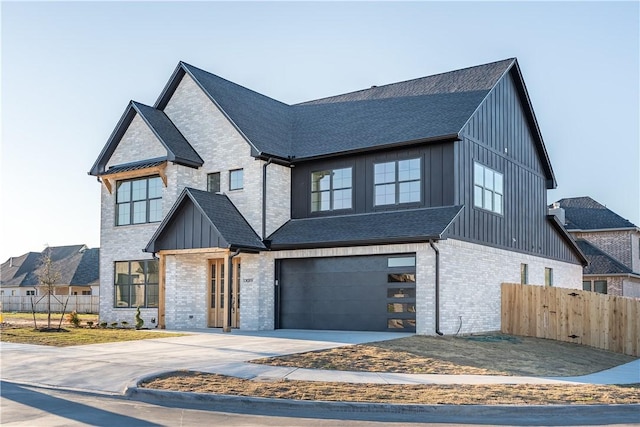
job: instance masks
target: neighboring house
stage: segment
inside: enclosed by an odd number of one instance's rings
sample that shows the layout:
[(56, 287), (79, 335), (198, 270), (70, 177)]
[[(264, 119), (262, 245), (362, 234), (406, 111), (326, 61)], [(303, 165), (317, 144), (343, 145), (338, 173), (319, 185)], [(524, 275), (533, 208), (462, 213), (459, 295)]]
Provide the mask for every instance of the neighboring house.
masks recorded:
[(413, 331), (423, 334), (500, 330), (500, 285), (504, 282), (525, 282), (580, 288), (584, 256), (556, 218), (548, 215), (546, 191), (557, 184), (516, 59), (507, 60), (297, 104), (287, 105), (180, 61), (153, 107), (131, 101), (89, 173), (101, 180), (101, 321), (117, 321), (131, 316), (138, 305), (146, 322), (169, 328), (237, 327), (248, 330), (268, 330), (276, 328)]
[(99, 248), (90, 249), (85, 245), (71, 245), (73, 246), (49, 247), (41, 253), (30, 252), (18, 257), (12, 257), (0, 266), (0, 293), (5, 296), (25, 296), (42, 294), (42, 290), (38, 288), (39, 284), (39, 274), (42, 270), (43, 255), (48, 252), (51, 258), (53, 267), (60, 276), (54, 287), (54, 295), (99, 295)]
[(574, 236), (579, 246), (589, 261), (589, 265), (583, 269), (583, 289), (607, 294), (640, 298), (640, 228), (589, 197), (564, 198), (551, 205), (551, 212), (556, 214), (570, 234)]

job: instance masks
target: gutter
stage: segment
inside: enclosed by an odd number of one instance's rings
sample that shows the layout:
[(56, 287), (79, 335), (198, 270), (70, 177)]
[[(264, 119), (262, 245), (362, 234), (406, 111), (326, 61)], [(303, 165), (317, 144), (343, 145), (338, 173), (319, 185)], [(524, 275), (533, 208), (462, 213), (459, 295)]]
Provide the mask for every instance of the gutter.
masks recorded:
[(429, 244), (435, 253), (435, 331), (437, 335), (441, 336), (445, 335), (440, 331), (440, 279), (439, 265), (440, 263), (440, 253), (435, 245), (433, 240), (429, 240)]
[(263, 241), (266, 239), (266, 214), (267, 202), (266, 198), (267, 194), (267, 168), (272, 162), (273, 158), (270, 157), (267, 161), (263, 166), (262, 192), (262, 235), (261, 237)]

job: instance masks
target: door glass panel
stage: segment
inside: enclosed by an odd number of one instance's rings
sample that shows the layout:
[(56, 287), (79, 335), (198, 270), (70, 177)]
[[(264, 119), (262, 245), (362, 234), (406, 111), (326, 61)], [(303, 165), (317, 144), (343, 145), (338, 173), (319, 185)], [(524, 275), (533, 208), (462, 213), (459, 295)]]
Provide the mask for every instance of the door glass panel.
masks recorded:
[(216, 308), (216, 303), (215, 305), (216, 297), (216, 266), (215, 264), (211, 264), (211, 287), (210, 291), (211, 295), (211, 303), (210, 307), (212, 308)]

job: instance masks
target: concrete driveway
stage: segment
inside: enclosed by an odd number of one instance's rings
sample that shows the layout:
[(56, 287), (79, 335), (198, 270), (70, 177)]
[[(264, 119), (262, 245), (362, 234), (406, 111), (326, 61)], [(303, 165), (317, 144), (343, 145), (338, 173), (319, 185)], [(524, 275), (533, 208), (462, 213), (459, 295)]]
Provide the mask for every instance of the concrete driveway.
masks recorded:
[(187, 336), (60, 348), (1, 342), (0, 346), (2, 379), (13, 382), (111, 394), (122, 394), (127, 387), (135, 385), (138, 379), (154, 374), (177, 370), (199, 370), (213, 373), (226, 365), (258, 358), (331, 348), (351, 344), (393, 339), (412, 334), (373, 332), (312, 331), (284, 330), (257, 332), (245, 332), (237, 331), (227, 334), (214, 330), (198, 330)]

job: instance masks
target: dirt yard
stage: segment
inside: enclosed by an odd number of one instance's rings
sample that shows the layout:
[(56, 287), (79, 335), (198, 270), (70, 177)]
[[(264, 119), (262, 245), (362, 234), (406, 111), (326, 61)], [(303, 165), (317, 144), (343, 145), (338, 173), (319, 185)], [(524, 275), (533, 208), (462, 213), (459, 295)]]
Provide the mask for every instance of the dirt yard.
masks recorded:
[[(495, 335), (480, 337), (431, 337), (415, 336), (393, 340), (257, 360), (252, 362), (280, 366), (359, 371), (449, 374), (521, 375), (530, 376), (571, 376), (588, 374), (632, 361), (632, 357), (574, 344), (531, 338)], [(140, 386), (157, 389), (261, 397), (309, 400), (433, 404), (537, 404), (627, 404), (640, 402), (640, 384), (627, 386), (557, 385), (414, 385), (353, 384), (282, 380), (271, 382), (254, 381), (197, 372), (176, 372), (149, 381)]]

